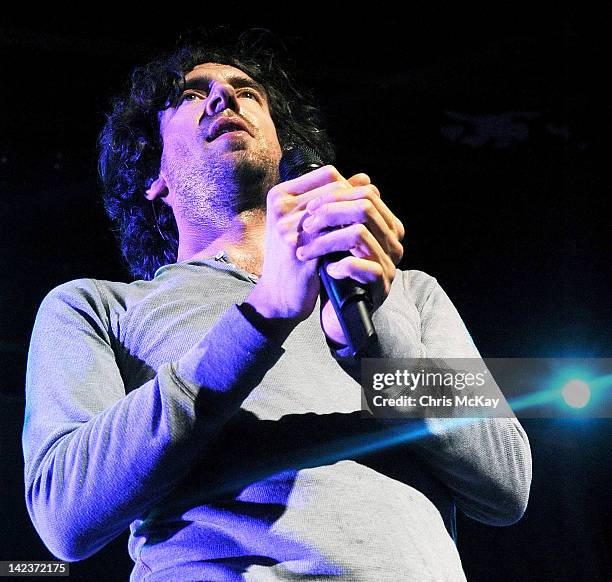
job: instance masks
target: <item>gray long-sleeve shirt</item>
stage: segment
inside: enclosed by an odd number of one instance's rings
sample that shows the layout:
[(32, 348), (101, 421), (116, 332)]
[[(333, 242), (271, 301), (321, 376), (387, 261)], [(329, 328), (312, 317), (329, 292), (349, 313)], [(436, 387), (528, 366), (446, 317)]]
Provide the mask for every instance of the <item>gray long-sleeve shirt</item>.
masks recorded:
[[(236, 307), (251, 291), (255, 279), (231, 264), (210, 259), (173, 264), (160, 269), (153, 280), (128, 284), (82, 279), (59, 286), (45, 298), (37, 316), (28, 359), (26, 416), (23, 435), (27, 508), (40, 535), (54, 555), (69, 561), (88, 557), (129, 527), (129, 551), (135, 562), (132, 580), (349, 580), (354, 581), (465, 580), (453, 538), (455, 506), (484, 523), (500, 525), (516, 522), (526, 507), (531, 476), (531, 460), (528, 439), (516, 419), (486, 419), (450, 430), (444, 420), (426, 420), (429, 437), (365, 454), (365, 445), (384, 439), (389, 427), (361, 415), (360, 385), (355, 381), (355, 362), (331, 353), (320, 327), (317, 310), (294, 330), (281, 348), (261, 334)], [(388, 298), (374, 316), (383, 357), (479, 357), (455, 308), (435, 279), (419, 271), (398, 271)]]

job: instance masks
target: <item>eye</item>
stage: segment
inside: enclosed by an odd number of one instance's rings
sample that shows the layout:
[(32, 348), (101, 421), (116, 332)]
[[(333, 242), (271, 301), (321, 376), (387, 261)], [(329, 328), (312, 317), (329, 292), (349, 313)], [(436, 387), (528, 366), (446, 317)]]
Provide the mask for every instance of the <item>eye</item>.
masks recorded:
[(179, 99), (179, 104), (185, 102), (191, 102), (206, 98), (204, 95), (196, 91), (188, 90), (181, 95)]
[(243, 97), (248, 99), (252, 99), (257, 101), (261, 101), (261, 97), (257, 91), (250, 89), (247, 88), (240, 91), (240, 97)]

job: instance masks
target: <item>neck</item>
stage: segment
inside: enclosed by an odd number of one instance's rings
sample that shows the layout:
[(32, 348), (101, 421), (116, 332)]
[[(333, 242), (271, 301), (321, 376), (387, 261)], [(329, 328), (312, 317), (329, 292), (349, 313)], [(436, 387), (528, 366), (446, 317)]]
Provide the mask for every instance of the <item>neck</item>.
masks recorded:
[(265, 224), (265, 210), (256, 209), (242, 212), (234, 217), (232, 221), (219, 232), (209, 231), (208, 236), (204, 240), (196, 233), (190, 237), (189, 232), (179, 233), (178, 262), (203, 258), (209, 258), (224, 249), (232, 263), (249, 273), (260, 276), (262, 271)]

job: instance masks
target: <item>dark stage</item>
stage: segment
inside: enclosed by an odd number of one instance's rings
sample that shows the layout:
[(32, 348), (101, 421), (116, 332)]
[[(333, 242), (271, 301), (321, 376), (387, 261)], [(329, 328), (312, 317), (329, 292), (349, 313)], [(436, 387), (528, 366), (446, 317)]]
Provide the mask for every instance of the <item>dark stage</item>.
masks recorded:
[[(609, 194), (605, 194), (599, 163), (608, 126), (604, 106), (595, 99), (604, 74), (599, 62), (604, 38), (596, 21), (600, 17), (558, 7), (546, 13), (494, 8), (497, 13), (413, 13), (407, 20), (367, 25), (365, 13), (359, 25), (307, 24), (289, 26), (254, 20), (248, 23), (282, 33), (299, 75), (318, 97), (338, 151), (337, 167), (347, 174), (366, 171), (407, 228), (401, 268), (422, 270), (436, 277), (454, 302), (483, 357), (612, 357)], [(113, 95), (122, 88), (131, 68), (166, 46), (186, 22), (169, 24), (164, 36), (146, 26), (135, 28), (109, 19), (105, 23), (0, 23), (0, 57), (2, 65), (0, 152), (0, 239), (5, 263), (0, 291), (0, 367), (2, 486), (0, 560), (52, 560), (29, 521), (23, 498), (21, 431), (23, 420), (25, 366), (30, 333), (39, 304), (51, 287), (81, 277), (129, 281), (102, 207), (96, 167), (96, 139)], [(486, 526), (459, 515), (459, 551), (469, 581), (593, 581), (609, 579), (610, 419), (564, 419), (522, 420), (531, 442), (534, 472), (529, 507), (521, 522), (503, 529)], [(127, 580), (131, 567), (124, 534), (92, 558), (71, 564), (71, 580)]]

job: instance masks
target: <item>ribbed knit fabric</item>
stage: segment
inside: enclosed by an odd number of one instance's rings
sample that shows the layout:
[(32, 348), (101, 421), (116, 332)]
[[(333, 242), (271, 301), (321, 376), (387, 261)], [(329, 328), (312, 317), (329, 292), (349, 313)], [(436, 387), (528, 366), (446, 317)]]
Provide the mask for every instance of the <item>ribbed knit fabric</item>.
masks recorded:
[[(465, 579), (454, 541), (455, 506), (484, 523), (503, 525), (519, 519), (526, 507), (531, 477), (531, 457), (526, 435), (516, 419), (489, 419), (452, 429), (447, 420), (424, 420), (428, 437), (391, 447), (374, 448), (398, 428), (362, 416), (357, 361), (331, 352), (320, 327), (318, 309), (294, 330), (281, 348), (256, 330), (236, 307), (250, 292), (256, 279), (231, 264), (210, 259), (163, 266), (152, 280), (128, 284), (84, 279), (61, 285), (49, 293), (39, 310), (31, 342), (27, 375), (27, 405), (23, 437), (27, 507), (39, 534), (52, 553), (65, 561), (87, 558), (127, 528), (131, 530), (129, 550), (135, 564), (131, 580), (279, 581), (312, 580), (369, 581), (456, 581)], [(455, 308), (435, 279), (419, 271), (398, 272), (388, 299), (373, 317), (381, 340), (376, 355), (390, 357), (479, 357)]]

